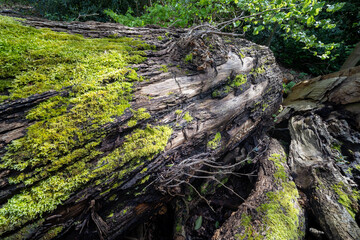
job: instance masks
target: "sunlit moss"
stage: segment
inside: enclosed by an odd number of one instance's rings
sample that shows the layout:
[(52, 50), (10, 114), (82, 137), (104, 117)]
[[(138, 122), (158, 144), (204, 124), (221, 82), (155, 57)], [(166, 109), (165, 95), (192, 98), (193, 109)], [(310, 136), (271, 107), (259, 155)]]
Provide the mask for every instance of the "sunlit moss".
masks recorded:
[[(343, 182), (339, 182), (341, 183), (335, 184), (332, 187), (338, 196), (338, 202), (345, 207), (351, 216), (355, 219), (356, 213), (359, 211), (357, 202), (360, 198), (360, 196), (358, 192), (356, 191), (352, 191), (348, 189), (347, 188)], [(347, 192), (351, 191), (351, 193), (350, 194), (346, 193), (347, 190)]]
[[(263, 229), (259, 229), (255, 230), (252, 226), (251, 221), (251, 216), (243, 214), (241, 221), (242, 221), (241, 226), (246, 230), (241, 234), (237, 234), (235, 239), (253, 239), (251, 240), (267, 238), (268, 239), (293, 239), (293, 240), (301, 238), (304, 234), (301, 230), (301, 224), (299, 220), (300, 211), (298, 206), (296, 206), (299, 195), (294, 182), (289, 180), (283, 164), (286, 164), (286, 158), (279, 154), (272, 154), (269, 158), (270, 161), (274, 162), (276, 169), (274, 176), (276, 185), (280, 188), (278, 190), (267, 193), (265, 202), (257, 208), (257, 211), (260, 215), (262, 219), (261, 221)], [(266, 232), (266, 236), (262, 235)]]
[(186, 63), (194, 61), (193, 60), (193, 54), (191, 53), (187, 54), (185, 57), (185, 61)]
[(189, 112), (186, 112), (183, 117), (183, 119), (189, 123), (193, 120), (193, 118), (190, 114)]
[(132, 110), (133, 116), (129, 121), (128, 124), (129, 127), (132, 127), (136, 125), (138, 120), (144, 120), (150, 118), (151, 116), (146, 110), (145, 108), (141, 108), (137, 110), (138, 111)]
[[(0, 169), (11, 169), (19, 171), (19, 175), (14, 175), (10, 180), (11, 184), (22, 183), (28, 185), (26, 189), (11, 197), (0, 209), (0, 234), (40, 217), (45, 213), (54, 210), (74, 193), (92, 180), (103, 184), (106, 175), (115, 176), (119, 179), (159, 153), (163, 151), (172, 132), (171, 128), (164, 126), (149, 126), (144, 129), (136, 129), (126, 137), (121, 147), (98, 160), (101, 152), (97, 150), (106, 133), (103, 126), (114, 121), (130, 107), (133, 82), (142, 80), (135, 71), (127, 66), (145, 60), (144, 53), (140, 49), (151, 48), (146, 44), (137, 40), (127, 38), (105, 39), (86, 39), (81, 36), (53, 32), (48, 29), (40, 30), (24, 26), (10, 18), (0, 16), (0, 80), (7, 79), (1, 90), (7, 90), (11, 99), (22, 98), (52, 90), (69, 92), (65, 97), (58, 96), (53, 97), (30, 110), (26, 117), (34, 122), (28, 129), (25, 136), (11, 142), (1, 160)], [(135, 121), (149, 118), (150, 114), (143, 109), (133, 112)], [(110, 189), (118, 187), (122, 181), (117, 181)]]
[(212, 149), (216, 149), (219, 145), (221, 140), (221, 133), (219, 132), (217, 132), (214, 137), (215, 138), (207, 143), (208, 148)]

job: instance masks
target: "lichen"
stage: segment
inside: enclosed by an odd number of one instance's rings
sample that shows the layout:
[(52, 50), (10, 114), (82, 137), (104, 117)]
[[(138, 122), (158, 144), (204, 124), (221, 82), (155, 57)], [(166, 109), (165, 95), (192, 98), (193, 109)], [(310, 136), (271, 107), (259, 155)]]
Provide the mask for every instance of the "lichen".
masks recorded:
[[(336, 193), (338, 198), (338, 202), (345, 207), (354, 220), (356, 215), (356, 214), (359, 210), (358, 202), (360, 199), (360, 195), (358, 191), (354, 190), (352, 191), (347, 188), (343, 182), (339, 182), (338, 184), (334, 184), (332, 187), (333, 189)], [(350, 194), (347, 193), (351, 192), (350, 193)]]
[(212, 140), (207, 143), (208, 148), (213, 149), (213, 150), (217, 148), (220, 144), (221, 140), (221, 133), (219, 132), (217, 132), (214, 137), (213, 140)]
[[(133, 82), (142, 80), (135, 71), (127, 66), (145, 60), (144, 52), (139, 50), (152, 48), (141, 41), (128, 38), (87, 39), (81, 36), (54, 32), (48, 29), (37, 29), (25, 26), (11, 18), (0, 16), (0, 79), (6, 79), (7, 84), (3, 88), (9, 92), (9, 99), (24, 98), (34, 94), (40, 94), (50, 90), (67, 91), (67, 95), (53, 97), (30, 110), (26, 117), (34, 122), (28, 129), (25, 136), (11, 142), (1, 160), (0, 169), (12, 169), (20, 172), (9, 180), (11, 184), (23, 183), (28, 187), (9, 199), (0, 207), (0, 232), (4, 233), (40, 217), (44, 214), (55, 209), (74, 193), (92, 180), (99, 185), (107, 181), (107, 176), (116, 177), (120, 180), (108, 187), (112, 189), (120, 186), (122, 177), (151, 159), (157, 154), (164, 150), (172, 131), (168, 126), (148, 126), (143, 129), (135, 129), (126, 136), (122, 145), (104, 157), (98, 159), (101, 154), (97, 149), (106, 135), (104, 125), (113, 122), (129, 108), (132, 97)], [(142, 120), (151, 117), (143, 108), (133, 112), (133, 121)]]

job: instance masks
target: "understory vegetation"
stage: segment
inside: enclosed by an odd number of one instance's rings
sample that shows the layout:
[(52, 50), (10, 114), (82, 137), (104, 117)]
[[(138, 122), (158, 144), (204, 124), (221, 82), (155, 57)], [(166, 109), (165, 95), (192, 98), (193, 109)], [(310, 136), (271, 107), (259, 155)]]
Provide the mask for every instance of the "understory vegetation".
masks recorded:
[(142, 26), (153, 24), (165, 27), (188, 27), (208, 23), (222, 31), (243, 34), (245, 38), (270, 47), (274, 52), (279, 61), (287, 67), (293, 67), (301, 71), (316, 75), (337, 71), (341, 66), (358, 41), (360, 34), (358, 30), (360, 21), (360, 2), (356, 0), (351, 0), (343, 2), (337, 0), (323, 1), (295, 1), (291, 0), (283, 1), (263, 1), (253, 0), (249, 1), (237, 0), (182, 0), (178, 1), (170, 0), (149, 1), (145, 0), (128, 1), (112, 0), (102, 1), (46, 0), (37, 1), (7, 0), (2, 0), (3, 3), (15, 2), (32, 5), (36, 13), (53, 20), (90, 20), (107, 21), (111, 19), (126, 26)]

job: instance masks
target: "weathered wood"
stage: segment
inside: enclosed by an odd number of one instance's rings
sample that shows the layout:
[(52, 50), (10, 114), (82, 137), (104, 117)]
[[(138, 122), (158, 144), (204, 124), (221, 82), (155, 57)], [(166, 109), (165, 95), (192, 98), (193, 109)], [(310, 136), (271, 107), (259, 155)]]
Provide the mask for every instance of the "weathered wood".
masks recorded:
[(360, 229), (355, 220), (358, 219), (358, 196), (355, 191), (356, 171), (351, 174), (351, 170), (360, 163), (359, 153), (360, 149), (359, 119), (360, 101), (360, 67), (356, 67), (303, 82), (295, 86), (288, 99), (284, 100), (285, 110), (284, 114), (294, 111), (291, 115), (289, 122), (291, 141), (289, 157), (289, 164), (297, 186), (306, 194), (309, 200), (309, 208), (316, 218), (318, 223), (329, 239), (360, 239)]
[[(164, 152), (155, 156), (151, 159), (142, 159), (143, 163), (138, 166), (124, 165), (107, 174), (99, 183), (94, 179), (75, 191), (54, 210), (44, 212), (42, 217), (38, 216), (17, 226), (7, 228), (1, 233), (1, 237), (23, 237), (33, 239), (51, 235), (55, 228), (59, 228), (57, 237), (61, 239), (92, 238), (116, 239), (128, 229), (144, 221), (161, 210), (176, 195), (182, 195), (189, 186), (184, 183), (193, 181), (186, 171), (176, 179), (171, 179), (171, 184), (179, 180), (185, 181), (176, 187), (164, 183), (167, 179), (161, 179), (169, 169), (168, 165), (180, 166), (184, 160), (193, 158), (210, 159), (220, 165), (222, 157), (233, 151), (241, 144), (252, 139), (267, 128), (272, 121), (271, 116), (278, 108), (281, 101), (281, 73), (269, 49), (241, 39), (223, 39), (214, 35), (204, 38), (187, 36), (183, 30), (156, 28), (128, 28), (117, 24), (88, 22), (61, 23), (28, 18), (24, 23), (36, 27), (46, 27), (59, 31), (82, 34), (88, 37), (121, 36), (138, 37), (156, 46), (157, 52), (148, 51), (148, 60), (136, 66), (139, 74), (145, 77), (146, 81), (137, 83), (131, 104), (133, 109), (146, 108), (151, 115), (150, 119), (138, 121), (135, 126), (129, 127), (126, 123), (134, 114), (128, 111), (114, 122), (102, 126), (106, 134), (99, 146), (99, 150), (102, 154), (91, 159), (89, 163), (95, 163), (115, 150), (122, 147), (126, 137), (132, 133), (134, 129), (145, 129), (147, 124), (171, 126), (173, 132)], [(34, 123), (25, 119), (25, 115), (33, 106), (56, 94), (67, 94), (65, 89), (64, 93), (54, 92), (15, 101), (8, 101), (2, 107), (11, 114), (18, 113), (10, 122), (4, 114), (0, 124), (15, 128), (19, 125), (20, 133), (9, 135), (9, 131), (2, 131), (1, 139), (10, 139), (2, 141), (1, 154), (6, 153), (6, 147), (13, 139), (26, 136), (26, 127)], [(18, 176), (18, 172), (6, 168), (1, 170), (1, 203), (6, 203), (22, 190), (30, 189), (48, 178), (46, 175), (33, 184), (9, 183), (9, 177)], [(211, 145), (208, 144), (218, 132), (222, 136)], [(192, 174), (196, 175), (203, 166), (201, 160)], [(229, 164), (238, 156), (229, 154), (228, 158)], [(191, 61), (185, 61), (185, 57), (191, 53), (192, 57)], [(117, 179), (118, 174), (125, 174), (121, 181)], [(26, 169), (27, 173), (33, 174), (31, 169)]]

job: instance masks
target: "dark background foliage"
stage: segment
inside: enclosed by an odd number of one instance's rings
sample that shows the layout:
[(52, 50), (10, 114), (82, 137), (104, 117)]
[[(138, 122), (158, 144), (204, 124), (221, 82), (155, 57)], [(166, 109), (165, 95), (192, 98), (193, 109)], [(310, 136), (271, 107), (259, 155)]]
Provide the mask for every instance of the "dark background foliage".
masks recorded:
[[(238, 11), (230, 1), (224, 1), (208, 0), (204, 1), (184, 0), (108, 0), (84, 0), (0, 0), (0, 3), (16, 3), (29, 4), (34, 7), (34, 12), (43, 17), (53, 20), (62, 20), (67, 21), (78, 20), (83, 21), (87, 20), (108, 21), (114, 20), (123, 24), (131, 26), (140, 26), (148, 24), (158, 24), (164, 26), (174, 25), (180, 27), (186, 27), (206, 21), (223, 21), (233, 17)], [(328, 43), (334, 42), (340, 44), (340, 47), (336, 48), (328, 59), (322, 60), (307, 50), (303, 49), (304, 45), (290, 38), (284, 38), (285, 33), (283, 29), (279, 28), (275, 25), (262, 31), (255, 35), (250, 31), (246, 33), (246, 38), (259, 44), (268, 45), (274, 52), (279, 62), (286, 67), (291, 68), (314, 75), (325, 74), (339, 70), (339, 69), (356, 44), (360, 39), (360, 0), (347, 0), (343, 8), (336, 12), (331, 12), (322, 11), (319, 16), (320, 19), (331, 18), (336, 25), (333, 29), (312, 28), (307, 30), (312, 34), (315, 34), (321, 42)], [(332, 0), (327, 0), (328, 5), (344, 1)], [(235, 27), (231, 27), (227, 29), (233, 31)], [(107, 13), (103, 12), (108, 9)]]

